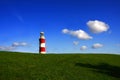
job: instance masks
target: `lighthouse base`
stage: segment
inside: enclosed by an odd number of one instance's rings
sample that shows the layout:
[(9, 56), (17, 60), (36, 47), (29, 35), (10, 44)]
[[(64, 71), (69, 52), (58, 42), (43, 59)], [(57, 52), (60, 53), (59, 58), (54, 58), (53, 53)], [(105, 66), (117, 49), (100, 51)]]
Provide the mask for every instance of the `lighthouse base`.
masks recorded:
[(47, 52), (40, 52), (40, 54), (45, 54)]

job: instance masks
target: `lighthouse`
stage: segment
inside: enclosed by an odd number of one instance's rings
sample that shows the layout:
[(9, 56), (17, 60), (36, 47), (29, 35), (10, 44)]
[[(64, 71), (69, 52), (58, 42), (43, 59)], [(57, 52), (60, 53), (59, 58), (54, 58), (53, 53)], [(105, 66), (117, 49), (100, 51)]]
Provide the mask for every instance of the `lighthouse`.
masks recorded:
[(42, 32), (40, 33), (39, 44), (39, 53), (41, 54), (45, 54), (46, 53), (45, 40), (44, 32)]

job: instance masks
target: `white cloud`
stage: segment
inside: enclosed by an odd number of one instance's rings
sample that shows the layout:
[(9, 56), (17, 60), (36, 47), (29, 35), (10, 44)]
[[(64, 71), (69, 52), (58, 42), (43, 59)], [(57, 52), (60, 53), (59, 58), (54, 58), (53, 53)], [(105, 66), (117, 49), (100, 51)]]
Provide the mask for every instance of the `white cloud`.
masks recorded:
[(91, 32), (95, 33), (99, 33), (107, 31), (109, 28), (108, 24), (107, 24), (104, 22), (97, 20), (93, 20), (95, 21), (89, 21), (87, 22), (87, 26), (88, 26)]
[(87, 48), (87, 46), (82, 46), (81, 45), (80, 50), (86, 50)]
[(63, 29), (62, 32), (63, 33), (65, 34), (69, 32), (69, 30), (67, 29)]
[(7, 51), (14, 50), (16, 48), (11, 46), (8, 47), (0, 46), (0, 50), (3, 51)]
[(20, 45), (22, 46), (26, 46), (29, 45), (25, 42), (21, 42)]
[(22, 46), (27, 46), (27, 43), (25, 42), (15, 42), (11, 45), (15, 47)]
[(95, 49), (103, 47), (103, 45), (99, 43), (96, 43), (92, 45), (92, 48)]
[(4, 50), (4, 47), (2, 46), (0, 46), (0, 50)]
[(19, 43), (18, 42), (14, 42), (12, 45), (12, 46), (16, 46), (14, 47), (19, 46)]
[(72, 30), (64, 29), (61, 31), (65, 34), (69, 34), (78, 38), (84, 40), (92, 39), (92, 37), (88, 35), (85, 31), (81, 30), (72, 31), (74, 30)]
[(74, 46), (75, 45), (78, 45), (79, 43), (79, 41), (73, 41)]
[(5, 47), (7, 46), (0, 46), (0, 50), (3, 51), (7, 51), (14, 50), (18, 47), (21, 46), (25, 46), (29, 45), (25, 42), (14, 42), (11, 46)]

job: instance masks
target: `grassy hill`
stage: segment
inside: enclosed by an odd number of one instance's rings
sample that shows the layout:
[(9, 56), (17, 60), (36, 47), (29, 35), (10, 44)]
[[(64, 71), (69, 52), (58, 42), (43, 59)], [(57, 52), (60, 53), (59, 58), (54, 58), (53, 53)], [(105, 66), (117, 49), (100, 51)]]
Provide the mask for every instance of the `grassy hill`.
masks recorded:
[(0, 80), (120, 80), (120, 55), (101, 54), (46, 54), (46, 55), (21, 53), (11, 52), (0, 52)]

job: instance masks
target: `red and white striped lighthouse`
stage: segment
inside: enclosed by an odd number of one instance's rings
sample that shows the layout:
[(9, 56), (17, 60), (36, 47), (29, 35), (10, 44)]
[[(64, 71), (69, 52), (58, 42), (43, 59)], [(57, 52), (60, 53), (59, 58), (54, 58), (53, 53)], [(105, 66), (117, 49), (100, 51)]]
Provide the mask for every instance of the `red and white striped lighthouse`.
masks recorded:
[(42, 32), (40, 33), (39, 44), (39, 53), (41, 54), (45, 54), (46, 53), (45, 40), (44, 32)]

